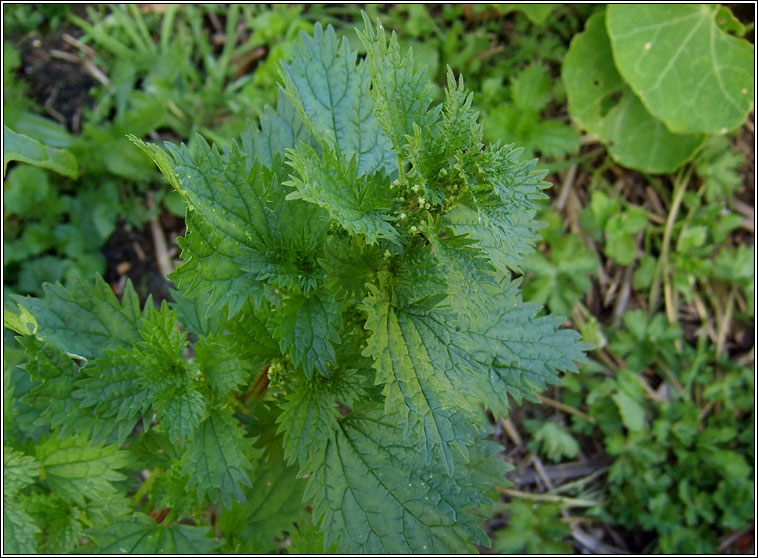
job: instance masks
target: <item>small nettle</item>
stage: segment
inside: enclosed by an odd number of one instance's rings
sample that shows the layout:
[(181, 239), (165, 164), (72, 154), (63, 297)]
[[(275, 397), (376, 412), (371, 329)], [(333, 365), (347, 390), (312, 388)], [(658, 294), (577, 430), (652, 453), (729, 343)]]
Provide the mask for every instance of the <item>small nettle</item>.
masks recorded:
[(170, 277), (176, 286), (173, 303), (141, 307), (130, 285), (119, 302), (102, 279), (47, 286), (44, 298), (16, 297), (17, 308), (5, 316), (27, 353), (25, 396), (8, 411), (17, 418), (5, 441), (6, 506), (14, 511), (6, 551), (33, 552), (42, 544), (53, 553), (74, 550), (84, 540), (101, 552), (206, 552), (223, 545), (222, 552), (271, 552), (286, 531), (294, 538), (323, 537), (323, 547), (345, 553), (468, 553), (489, 540), (481, 528), (495, 485), (506, 482), (498, 445), (488, 440), (487, 408), (497, 417), (508, 414), (508, 395), (519, 401), (558, 381), (558, 372), (574, 370), (586, 347), (574, 331), (559, 329), (561, 318), (539, 315), (540, 307), (521, 300), (519, 282), (510, 276), (533, 246), (539, 224), (533, 220), (545, 177), (512, 146), (482, 144), (482, 131), (462, 81), (449, 72), (445, 102), (434, 104), (430, 83), (392, 36), (368, 23), (359, 35), (367, 54), (362, 60), (331, 28), (316, 27), (282, 69), (283, 85), (276, 110), (268, 108), (255, 127), (224, 151), (198, 138), (193, 147), (147, 145), (136, 139), (187, 203), (187, 235), (180, 240), (183, 262)]

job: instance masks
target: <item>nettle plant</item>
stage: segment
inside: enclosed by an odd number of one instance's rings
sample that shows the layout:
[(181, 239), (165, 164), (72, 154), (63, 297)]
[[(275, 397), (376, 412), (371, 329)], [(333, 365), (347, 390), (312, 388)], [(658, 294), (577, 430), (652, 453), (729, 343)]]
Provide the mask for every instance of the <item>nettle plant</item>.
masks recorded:
[(293, 550), (316, 547), (345, 553), (468, 552), (489, 541), (481, 527), (494, 486), (506, 482), (498, 445), (487, 440), (487, 408), (497, 417), (508, 414), (508, 397), (529, 398), (585, 357), (576, 332), (559, 328), (561, 318), (537, 315), (541, 307), (522, 301), (518, 281), (510, 278), (536, 237), (535, 204), (546, 185), (534, 162), (521, 162), (514, 146), (482, 145), (482, 131), (462, 81), (449, 72), (445, 103), (433, 105), (430, 85), (391, 36), (367, 22), (360, 36), (367, 53), (364, 60), (329, 28), (317, 27), (282, 69), (283, 87), (276, 110), (268, 109), (257, 127), (223, 153), (199, 139), (194, 148), (140, 144), (187, 203), (187, 234), (181, 241), (183, 264), (170, 276), (177, 287), (174, 303), (140, 308), (134, 290), (127, 286), (121, 303), (103, 281), (47, 286), (44, 298), (16, 297), (17, 310), (5, 316), (29, 356), (25, 370), (33, 382), (22, 403), (38, 410), (33, 434), (16, 427), (6, 439), (6, 551), (71, 551), (83, 542), (102, 552), (205, 552), (220, 546), (227, 552), (273, 551), (284, 531), (290, 534)]

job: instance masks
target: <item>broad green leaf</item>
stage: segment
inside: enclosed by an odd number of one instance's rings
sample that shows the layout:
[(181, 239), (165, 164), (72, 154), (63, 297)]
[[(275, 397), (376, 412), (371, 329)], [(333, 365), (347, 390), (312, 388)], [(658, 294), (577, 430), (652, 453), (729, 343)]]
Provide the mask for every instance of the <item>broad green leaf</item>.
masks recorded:
[(521, 110), (539, 112), (549, 103), (552, 97), (552, 80), (547, 69), (543, 64), (537, 63), (533, 63), (522, 70), (511, 79), (511, 96), (514, 104)]
[(32, 516), (30, 516), (20, 503), (12, 499), (4, 497), (3, 502), (3, 552), (6, 554), (34, 554), (38, 553), (38, 545), (37, 538), (41, 530)]
[(149, 555), (166, 554), (171, 555), (182, 554), (205, 555), (222, 545), (222, 541), (214, 538), (208, 538), (209, 527), (195, 527), (181, 524), (159, 525), (151, 517), (137, 512), (133, 517), (116, 522), (105, 528), (88, 530), (88, 534), (94, 541), (97, 552), (101, 554), (140, 554)]
[(493, 6), (501, 13), (506, 14), (514, 11), (518, 11), (524, 14), (533, 24), (540, 25), (544, 24), (549, 16), (556, 8), (561, 6), (561, 4), (524, 4), (521, 3), (517, 4), (497, 4)]
[(472, 378), (479, 382), (479, 397), (496, 416), (508, 416), (508, 395), (520, 402), (523, 398), (535, 400), (534, 393), (545, 389), (547, 384), (558, 383), (558, 371), (577, 371), (576, 363), (585, 361), (583, 351), (592, 347), (588, 344), (580, 342), (578, 333), (572, 330), (558, 329), (563, 319), (555, 316), (536, 316), (541, 307), (535, 304), (523, 302), (518, 292), (518, 282), (512, 282), (492, 298), (489, 314), (471, 332), (471, 351), (473, 358), (485, 369), (485, 373)]
[(612, 396), (612, 398), (619, 410), (624, 426), (631, 431), (640, 431), (644, 426), (645, 412), (643, 407), (634, 399), (621, 390)]
[(78, 165), (75, 157), (67, 150), (46, 146), (35, 139), (15, 132), (4, 125), (3, 130), (3, 176), (10, 161), (18, 161), (45, 168), (74, 179), (78, 178)]
[(450, 334), (443, 321), (445, 316), (436, 314), (423, 307), (397, 308), (376, 288), (363, 300), (363, 307), (369, 316), (364, 327), (372, 332), (363, 355), (373, 357), (378, 383), (383, 383), (387, 412), (394, 412), (406, 429), (420, 434), (423, 441), (421, 452), (426, 460), (440, 460), (452, 475), (454, 466), (454, 452), (467, 456), (467, 446), (473, 441), (477, 431), (476, 421), (472, 412), (461, 398), (464, 372), (458, 365), (456, 347), (450, 345)]
[(219, 528), (237, 552), (247, 554), (270, 553), (277, 549), (275, 538), (281, 538), (283, 531), (293, 531), (295, 522), (304, 520), (307, 515), (303, 501), (303, 495), (306, 483), (302, 478), (298, 478), (298, 467), (288, 465), (278, 456), (269, 455), (265, 463), (260, 463), (252, 476), (252, 488), (248, 490), (249, 496), (245, 504), (234, 503), (230, 509), (222, 509), (219, 514)]
[(413, 135), (415, 126), (424, 131), (431, 128), (438, 122), (440, 106), (430, 107), (433, 101), (431, 85), (427, 79), (424, 71), (416, 72), (412, 53), (402, 54), (394, 31), (388, 42), (384, 29), (380, 24), (376, 30), (364, 13), (364, 30), (359, 30), (358, 34), (367, 52), (367, 66), (370, 71), (371, 83), (370, 95), (374, 99), (376, 120), (390, 139), (398, 158), (402, 157), (407, 143), (406, 136)]
[(41, 471), (41, 465), (33, 456), (26, 455), (19, 451), (4, 446), (3, 451), (3, 494), (4, 498), (11, 498), (18, 493), (26, 486), (35, 482)]
[(177, 387), (162, 394), (156, 401), (155, 405), (157, 409), (156, 418), (172, 439), (177, 440), (181, 443), (192, 438), (200, 421), (207, 411), (208, 402), (198, 390), (191, 387)]
[[(280, 403), (281, 411), (276, 420), (278, 427), (277, 433), (282, 435), (283, 441), (284, 456), (289, 465), (297, 460), (301, 466), (308, 456), (319, 450), (337, 427), (337, 420), (339, 416), (337, 409), (337, 402), (350, 403), (358, 395), (362, 394), (361, 377), (352, 369), (346, 370), (340, 369), (328, 379), (317, 375), (311, 378), (299, 377), (295, 380), (295, 386)], [(355, 366), (355, 362), (348, 362), (346, 366)]]
[(336, 554), (336, 544), (325, 549), (324, 544), (324, 534), (315, 527), (312, 523), (305, 521), (301, 521), (296, 528), (291, 530), (289, 534), (290, 544), (287, 548), (287, 554), (292, 555), (317, 554)]
[(257, 162), (251, 165), (235, 144), (224, 158), (216, 148), (211, 148), (199, 137), (195, 150), (166, 146), (171, 157), (169, 173), (175, 174), (176, 189), (185, 197), (191, 210), (188, 214), (188, 235), (181, 243), (185, 263), (171, 276), (188, 296), (210, 296), (210, 306), (226, 303), (230, 317), (235, 314), (251, 294), (259, 305), (264, 293), (264, 281), (284, 290), (299, 289), (306, 293), (315, 286), (322, 273), (316, 261), (328, 226), (324, 211), (311, 204), (284, 200), (289, 190), (280, 183), (287, 173), (277, 158), (271, 170)]
[(597, 13), (588, 20), (584, 31), (573, 38), (562, 67), (562, 76), (568, 100), (569, 113), (575, 121), (607, 146), (611, 155), (619, 164), (637, 170), (655, 173), (667, 173), (675, 170), (689, 159), (703, 139), (702, 134), (676, 134), (668, 130), (664, 123), (652, 116), (619, 74), (614, 63), (610, 42), (604, 26), (605, 14)]
[(231, 507), (233, 500), (245, 504), (246, 498), (243, 486), (251, 486), (250, 473), (252, 466), (248, 457), (253, 440), (246, 438), (244, 430), (238, 426), (231, 412), (215, 410), (200, 424), (183, 457), (184, 471), (189, 477), (188, 489), (196, 491), (200, 500), (214, 502), (220, 500), (226, 508)]
[(350, 50), (346, 37), (338, 41), (333, 28), (329, 26), (324, 30), (317, 22), (312, 36), (301, 33), (302, 45), (297, 47), (292, 62), (282, 64), (282, 77), (285, 83), (285, 91), (313, 136), (322, 140), (331, 149), (343, 153), (348, 160), (355, 158), (358, 175), (371, 175), (380, 169), (389, 174), (394, 168), (395, 162), (389, 140), (378, 124), (370, 94), (371, 78), (367, 64), (363, 62), (356, 65), (357, 52)]
[(748, 41), (734, 37), (720, 29), (714, 18), (720, 8), (716, 5), (673, 4), (637, 6), (611, 4), (607, 10), (607, 27), (614, 59), (619, 72), (652, 115), (664, 122), (671, 131), (681, 133), (723, 133), (740, 125), (753, 106), (754, 90), (754, 48)]
[(200, 296), (191, 298), (186, 296), (181, 291), (170, 289), (171, 295), (174, 300), (171, 307), (177, 311), (177, 316), (182, 325), (191, 332), (199, 336), (206, 336), (217, 330), (220, 316), (214, 313), (208, 302), (207, 297)]
[(293, 148), (301, 141), (310, 144), (314, 143), (313, 139), (300, 118), (292, 103), (284, 93), (282, 89), (279, 89), (277, 106), (276, 111), (267, 105), (260, 119), (260, 129), (253, 129), (242, 135), (241, 142), (247, 156), (247, 160), (251, 166), (254, 160), (259, 160), (271, 170), (273, 167), (273, 162), (276, 156), (282, 156), (288, 148)]
[(297, 191), (289, 194), (287, 199), (302, 199), (320, 206), (327, 210), (332, 217), (350, 233), (365, 235), (368, 243), (376, 243), (380, 239), (397, 240), (398, 234), (392, 224), (391, 207), (394, 196), (390, 189), (389, 179), (382, 175), (367, 176), (360, 173), (355, 157), (349, 160), (344, 155), (330, 149), (323, 150), (320, 157), (312, 147), (302, 144), (296, 149), (288, 151), (289, 164), (299, 173), (299, 177), (289, 182)]
[(64, 125), (49, 118), (27, 111), (17, 114), (9, 115), (6, 112), (6, 123), (9, 128), (19, 133), (39, 141), (43, 144), (55, 148), (66, 148), (70, 147), (75, 143), (76, 137), (69, 132)]
[(139, 364), (135, 359), (132, 352), (124, 348), (105, 351), (104, 356), (89, 363), (82, 371), (82, 377), (76, 384), (77, 390), (72, 394), (80, 401), (80, 405), (85, 411), (85, 419), (79, 426), (89, 431), (95, 439), (103, 438), (116, 429), (117, 435), (116, 441), (121, 444), (133, 430), (138, 421), (146, 415), (151, 406), (150, 390), (140, 381)]
[(80, 376), (79, 369), (69, 357), (59, 349), (32, 336), (18, 338), (19, 344), (23, 347), (29, 358), (25, 368), (33, 381), (38, 382), (27, 394), (24, 399), (33, 406), (44, 409), (39, 423), (55, 428), (69, 429), (81, 415), (78, 403), (72, 396), (72, 392), (75, 388), (75, 382)]
[[(74, 274), (67, 286), (47, 284), (43, 286), (46, 295), (41, 299), (17, 296), (13, 297), (20, 307), (26, 308), (35, 318), (39, 327), (37, 336), (49, 342), (67, 353), (87, 359), (93, 359), (103, 355), (104, 349), (118, 347), (129, 347), (140, 341), (138, 326), (141, 316), (138, 296), (129, 282), (124, 290), (123, 303), (119, 302), (110, 287), (99, 277), (92, 283)], [(152, 306), (149, 300), (145, 307)]]
[(328, 297), (313, 294), (308, 297), (293, 297), (285, 300), (275, 316), (276, 327), (273, 332), (274, 338), (278, 339), (282, 352), (288, 354), (296, 366), (302, 365), (306, 375), (310, 377), (313, 373), (314, 367), (322, 376), (330, 376), (329, 364), (337, 362), (334, 346), (341, 341), (337, 331), (340, 325), (342, 308)]
[(194, 345), (195, 357), (205, 379), (214, 391), (223, 397), (230, 395), (246, 384), (252, 372), (252, 363), (237, 353), (232, 346), (230, 340), (221, 336), (211, 336), (203, 339)]
[(4, 205), (7, 210), (18, 215), (28, 216), (41, 215), (50, 211), (57, 201), (57, 194), (51, 184), (46, 171), (38, 167), (25, 164), (15, 166), (7, 175), (4, 190)]
[(123, 480), (126, 476), (116, 471), (128, 465), (127, 454), (114, 446), (92, 446), (86, 436), (79, 435), (62, 438), (53, 435), (35, 448), (37, 460), (42, 464), (45, 481), (51, 490), (69, 502), (83, 506), (86, 498), (96, 500), (116, 491), (112, 483)]
[(418, 449), (423, 442), (415, 436), (408, 436), (398, 424), (400, 417), (385, 415), (380, 409), (355, 413), (344, 419), (320, 453), (310, 461), (306, 499), (313, 507), (314, 519), (325, 533), (324, 548), (338, 541), (338, 551), (346, 554), (425, 553), (432, 554), (469, 553), (475, 550), (471, 543), (488, 544), (487, 537), (478, 525), (485, 517), (479, 513), (488, 504), (487, 489), (502, 478), (504, 463), (494, 456), (497, 446), (481, 439), (471, 448), (468, 464), (458, 459), (452, 477), (444, 464), (437, 460), (425, 461)]

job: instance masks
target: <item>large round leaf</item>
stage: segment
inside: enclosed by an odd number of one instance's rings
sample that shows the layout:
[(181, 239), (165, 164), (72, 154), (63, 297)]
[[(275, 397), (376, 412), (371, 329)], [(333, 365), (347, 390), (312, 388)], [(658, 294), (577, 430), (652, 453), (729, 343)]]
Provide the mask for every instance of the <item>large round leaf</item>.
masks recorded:
[(712, 133), (723, 133), (740, 125), (753, 105), (754, 85), (753, 47), (746, 41), (730, 35), (720, 29), (715, 21), (718, 5), (641, 5), (609, 5), (607, 13), (607, 28), (617, 69), (651, 113), (666, 124), (670, 130), (681, 133), (699, 132)]
[(599, 12), (589, 19), (584, 32), (575, 36), (565, 57), (562, 68), (562, 77), (568, 99), (569, 113), (576, 122), (607, 145), (610, 154), (620, 164), (626, 167), (651, 173), (666, 173), (671, 172), (688, 160), (703, 139), (702, 134), (691, 134), (683, 135), (671, 133), (662, 122), (652, 116), (645, 108), (616, 70), (604, 22), (605, 14)]

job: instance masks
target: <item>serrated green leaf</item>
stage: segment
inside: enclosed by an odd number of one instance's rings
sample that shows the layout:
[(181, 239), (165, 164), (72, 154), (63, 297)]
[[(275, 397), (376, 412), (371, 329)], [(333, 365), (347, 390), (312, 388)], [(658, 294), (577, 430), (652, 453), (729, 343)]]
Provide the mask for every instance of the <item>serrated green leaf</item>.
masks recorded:
[(243, 504), (246, 500), (244, 486), (251, 486), (250, 473), (252, 465), (248, 457), (253, 440), (245, 438), (244, 430), (238, 426), (231, 413), (214, 409), (199, 426), (194, 438), (190, 443), (182, 459), (184, 474), (188, 475), (188, 489), (196, 491), (200, 500), (214, 502), (220, 499), (225, 507), (230, 508), (234, 500)]
[(260, 463), (252, 477), (252, 485), (246, 505), (234, 503), (230, 510), (222, 509), (219, 515), (219, 527), (236, 551), (247, 554), (270, 553), (277, 549), (276, 539), (282, 536), (283, 531), (293, 531), (295, 522), (304, 520), (307, 515), (303, 501), (303, 494), (306, 482), (298, 476), (298, 468), (294, 466), (287, 466), (282, 459), (270, 455), (265, 463)]
[(301, 141), (307, 144), (313, 144), (314, 141), (303, 122), (299, 117), (295, 108), (282, 89), (279, 89), (277, 108), (265, 107), (264, 112), (260, 119), (260, 129), (253, 129), (242, 135), (241, 142), (247, 154), (247, 160), (251, 165), (253, 160), (259, 160), (271, 170), (275, 158), (284, 154), (288, 148), (293, 148)]
[(23, 347), (29, 358), (24, 367), (33, 381), (38, 382), (27, 394), (24, 399), (30, 405), (43, 409), (42, 417), (38, 422), (53, 428), (70, 427), (81, 414), (78, 403), (72, 396), (76, 381), (80, 376), (79, 368), (74, 363), (63, 351), (34, 337), (28, 336), (18, 338), (19, 344)]
[(619, 72), (653, 115), (663, 121), (670, 130), (680, 133), (722, 133), (740, 125), (753, 105), (754, 89), (754, 48), (749, 42), (730, 35), (720, 29), (714, 19), (720, 7), (716, 5), (669, 4), (635, 9), (628, 5), (608, 5), (606, 23), (615, 61)]
[(619, 74), (615, 66), (608, 36), (605, 30), (605, 14), (599, 13), (590, 17), (583, 32), (573, 38), (562, 67), (562, 77), (567, 95), (569, 112), (574, 120), (608, 146), (610, 154), (618, 163), (633, 169), (657, 173), (672, 172), (689, 159), (703, 139), (702, 134), (675, 134), (668, 130), (664, 123), (652, 116)]
[(311, 146), (303, 145), (288, 152), (289, 163), (301, 176), (290, 183), (297, 191), (289, 195), (287, 199), (302, 199), (320, 206), (327, 210), (334, 219), (350, 233), (365, 235), (368, 243), (376, 243), (380, 239), (396, 240), (399, 235), (392, 225), (391, 206), (393, 198), (388, 178), (382, 175), (361, 175), (355, 158), (347, 160), (344, 155), (330, 149), (323, 150), (320, 157)]
[(177, 313), (177, 318), (186, 329), (199, 336), (206, 336), (217, 331), (221, 316), (217, 313), (213, 312), (207, 297), (200, 296), (191, 298), (184, 295), (182, 292), (173, 289), (170, 291), (174, 302), (170, 305)]
[(243, 271), (235, 261), (239, 250), (238, 246), (194, 211), (189, 211), (186, 218), (187, 234), (178, 240), (184, 263), (172, 272), (171, 278), (181, 289), (184, 294), (193, 298), (201, 297), (205, 298), (210, 308), (225, 307), (230, 315), (234, 315), (243, 305), (253, 292), (260, 292), (261, 286), (254, 273)]
[(302, 365), (306, 374), (310, 377), (315, 369), (326, 378), (330, 375), (329, 364), (336, 361), (334, 345), (341, 342), (337, 329), (340, 327), (342, 307), (334, 301), (322, 295), (313, 294), (308, 297), (293, 297), (285, 300), (275, 316), (276, 326), (272, 335), (278, 340), (283, 353), (289, 354), (296, 367)]
[(77, 388), (72, 395), (80, 401), (81, 407), (88, 410), (89, 418), (79, 425), (90, 432), (94, 439), (100, 439), (117, 430), (117, 443), (121, 444), (132, 431), (137, 423), (148, 411), (151, 405), (150, 390), (140, 381), (139, 364), (135, 359), (132, 352), (120, 347), (119, 349), (106, 351), (104, 356), (89, 363), (82, 371), (83, 377), (75, 383)]
[(235, 350), (227, 336), (218, 335), (204, 338), (194, 345), (195, 357), (205, 379), (211, 387), (219, 396), (224, 397), (236, 391), (246, 383), (251, 374), (253, 367), (251, 362), (243, 357)]
[(461, 399), (460, 391), (463, 387), (463, 372), (451, 356), (456, 347), (446, 348), (450, 343), (450, 334), (439, 322), (440, 317), (423, 307), (397, 308), (376, 288), (362, 303), (368, 315), (365, 328), (372, 332), (363, 355), (374, 357), (378, 383), (385, 383), (386, 408), (388, 412), (395, 412), (407, 429), (421, 433), (423, 457), (428, 460), (438, 457), (452, 475), (454, 464), (454, 451), (466, 456), (468, 446), (473, 440), (477, 431), (476, 422), (470, 409)]
[(290, 531), (290, 544), (286, 549), (288, 555), (319, 554), (332, 554), (336, 553), (336, 545), (332, 545), (325, 549), (324, 544), (324, 535), (311, 522), (301, 521), (296, 528)]
[(35, 448), (37, 460), (42, 464), (45, 481), (51, 490), (69, 502), (81, 505), (85, 504), (85, 496), (93, 501), (116, 491), (113, 482), (123, 480), (126, 476), (116, 471), (128, 465), (127, 454), (114, 446), (92, 446), (86, 436), (79, 435), (61, 438), (54, 435), (41, 443)]
[(202, 393), (191, 387), (177, 387), (166, 391), (157, 398), (155, 404), (157, 409), (156, 417), (171, 438), (182, 443), (186, 440), (191, 439), (207, 409), (208, 403)]
[(310, 462), (306, 499), (313, 507), (314, 518), (325, 533), (324, 548), (338, 541), (338, 552), (349, 554), (360, 553), (376, 554), (389, 553), (468, 553), (473, 551), (472, 542), (487, 544), (487, 537), (478, 525), (484, 519), (478, 513), (488, 502), (485, 488), (503, 475), (504, 464), (494, 457), (496, 445), (481, 440), (471, 448), (468, 465), (458, 461), (453, 477), (449, 475), (444, 464), (436, 460), (425, 462), (418, 451), (419, 439), (405, 434), (398, 424), (399, 417), (387, 416), (379, 409), (349, 416), (342, 421), (321, 454)]
[(34, 554), (38, 552), (38, 546), (37, 537), (41, 530), (34, 520), (24, 509), (19, 503), (9, 498), (3, 498), (3, 552), (7, 554)]
[(366, 62), (356, 64), (357, 53), (350, 49), (346, 37), (338, 41), (333, 28), (329, 26), (324, 30), (317, 22), (312, 36), (301, 33), (302, 46), (296, 47), (292, 62), (282, 64), (282, 77), (285, 83), (285, 91), (313, 136), (322, 140), (331, 149), (342, 153), (349, 160), (355, 157), (358, 175), (370, 175), (379, 170), (389, 173), (395, 169), (395, 161), (389, 140), (378, 124), (370, 94), (371, 77)]
[(82, 521), (84, 515), (81, 510), (75, 507), (68, 507), (64, 513), (58, 513), (55, 517), (47, 526), (47, 540), (45, 546), (46, 553), (70, 553), (78, 548), (84, 531), (84, 525)]
[(47, 146), (28, 136), (15, 132), (4, 125), (3, 130), (3, 177), (10, 161), (19, 161), (51, 170), (63, 175), (74, 179), (78, 178), (78, 166), (76, 158), (67, 150)]
[(138, 513), (131, 518), (125, 519), (114, 523), (106, 528), (89, 530), (88, 534), (93, 538), (97, 552), (101, 554), (145, 554), (149, 555), (164, 554), (189, 554), (200, 555), (207, 554), (222, 545), (222, 541), (214, 538), (207, 538), (209, 527), (196, 527), (178, 524), (166, 525), (158, 525), (153, 519), (146, 515)]
[(188, 235), (180, 244), (185, 263), (173, 273), (172, 277), (187, 296), (209, 296), (209, 305), (226, 304), (230, 316), (234, 315), (251, 294), (258, 305), (264, 295), (264, 281), (286, 290), (299, 289), (306, 293), (316, 285), (322, 272), (316, 262), (328, 225), (325, 213), (315, 205), (284, 199), (289, 190), (280, 184), (286, 173), (277, 156), (271, 170), (257, 162), (251, 164), (236, 146), (223, 158), (216, 148), (212, 149), (199, 138), (194, 151), (167, 146), (172, 159), (170, 172), (175, 173), (179, 191), (186, 198), (191, 209), (187, 215)]
[(41, 471), (41, 464), (33, 457), (16, 450), (3, 446), (3, 495), (6, 499), (11, 498), (20, 492), (24, 487), (34, 483)]
[(281, 404), (282, 411), (276, 419), (278, 426), (277, 433), (282, 434), (284, 454), (288, 464), (292, 464), (296, 459), (301, 466), (308, 456), (321, 447), (330, 437), (333, 430), (337, 428), (337, 412), (335, 404), (335, 394), (326, 381), (319, 381), (317, 376), (311, 382), (300, 382), (287, 396)]
[[(20, 306), (26, 308), (36, 318), (39, 328), (37, 335), (69, 354), (91, 359), (101, 356), (106, 348), (129, 347), (140, 341), (138, 327), (141, 316), (138, 296), (129, 282), (124, 290), (123, 303), (119, 302), (112, 290), (99, 276), (93, 284), (74, 274), (68, 282), (68, 286), (44, 284), (45, 297), (41, 299), (29, 297), (12, 296)], [(149, 300), (145, 307), (152, 306)]]
[(579, 341), (579, 334), (572, 330), (558, 329), (563, 319), (555, 316), (536, 316), (540, 309), (539, 305), (523, 302), (518, 292), (518, 283), (512, 282), (502, 293), (493, 297), (489, 314), (471, 334), (473, 358), (489, 372), (480, 378), (486, 382), (480, 396), (496, 416), (508, 416), (508, 394), (520, 402), (522, 398), (535, 399), (534, 393), (545, 389), (547, 384), (558, 383), (558, 371), (577, 371), (575, 363), (585, 361), (584, 350), (591, 349), (590, 345)]
[(364, 30), (359, 30), (358, 35), (367, 51), (367, 63), (371, 78), (371, 96), (374, 100), (376, 120), (390, 139), (397, 155), (401, 157), (407, 143), (406, 136), (413, 135), (415, 125), (423, 131), (435, 125), (439, 117), (440, 106), (430, 107), (432, 100), (432, 88), (426, 79), (425, 72), (416, 72), (412, 54), (401, 55), (397, 37), (393, 32), (388, 42), (382, 25), (375, 29), (364, 13)]

